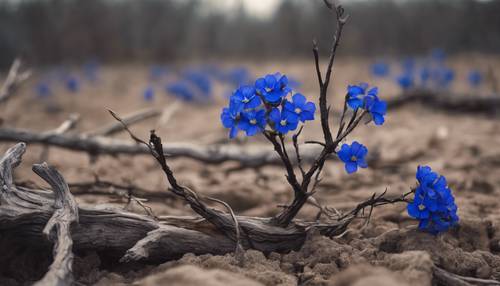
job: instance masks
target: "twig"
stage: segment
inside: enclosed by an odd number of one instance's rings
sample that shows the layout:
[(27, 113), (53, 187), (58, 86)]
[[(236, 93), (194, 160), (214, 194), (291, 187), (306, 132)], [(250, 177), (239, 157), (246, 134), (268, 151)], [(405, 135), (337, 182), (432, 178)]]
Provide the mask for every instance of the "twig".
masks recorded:
[[(155, 109), (149, 109), (140, 110), (125, 116), (121, 119), (129, 126), (138, 123), (147, 119), (153, 118), (158, 116), (163, 113)], [(124, 129), (122, 124), (118, 122), (114, 122), (96, 130), (89, 132), (85, 134), (90, 137), (101, 136), (109, 136), (119, 132), (123, 131)]]
[(178, 101), (177, 101), (172, 104), (167, 106), (162, 112), (160, 117), (157, 123), (156, 124), (156, 128), (159, 128), (166, 125), (179, 109), (181, 106), (180, 102)]
[(500, 285), (500, 282), (496, 280), (484, 279), (463, 276), (449, 272), (439, 267), (435, 266), (434, 265), (433, 270), (434, 277), (441, 285), (450, 286), (469, 286), (476, 285), (493, 286)]
[(0, 90), (0, 103), (6, 102), (10, 98), (15, 94), (15, 91), (21, 83), (28, 79), (32, 72), (28, 71), (20, 72), (21, 66), (21, 60), (17, 57), (13, 62), (6, 78)]

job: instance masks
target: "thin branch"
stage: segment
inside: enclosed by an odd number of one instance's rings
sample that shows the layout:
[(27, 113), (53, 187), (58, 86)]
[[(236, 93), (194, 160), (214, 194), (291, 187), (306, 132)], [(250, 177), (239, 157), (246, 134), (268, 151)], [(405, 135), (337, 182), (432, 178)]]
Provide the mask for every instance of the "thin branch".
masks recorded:
[(30, 77), (31, 73), (30, 71), (26, 71), (22, 72), (20, 71), (21, 67), (21, 60), (17, 57), (13, 62), (6, 78), (3, 84), (0, 89), (0, 103), (6, 102), (10, 98), (14, 95), (16, 90), (19, 86), (19, 85)]
[[(140, 110), (127, 115), (122, 118), (123, 122), (128, 126), (141, 122), (148, 119), (156, 117), (163, 113), (156, 109), (147, 108), (149, 109)], [(123, 125), (119, 122), (113, 122), (96, 130), (88, 132), (84, 134), (90, 137), (101, 136), (109, 136), (119, 132), (123, 131), (124, 129)]]

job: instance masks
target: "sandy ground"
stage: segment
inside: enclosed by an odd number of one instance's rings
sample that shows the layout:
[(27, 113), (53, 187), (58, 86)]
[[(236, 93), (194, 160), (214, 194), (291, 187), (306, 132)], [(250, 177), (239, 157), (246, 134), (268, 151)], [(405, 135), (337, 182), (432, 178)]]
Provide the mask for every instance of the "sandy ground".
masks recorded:
[[(94, 253), (79, 254), (75, 262), (75, 277), (81, 284), (120, 285), (134, 283), (138, 285), (235, 285), (431, 285), (433, 264), (460, 275), (500, 280), (500, 143), (500, 120), (488, 116), (443, 112), (416, 105), (389, 112), (384, 126), (376, 127), (371, 124), (359, 128), (347, 139), (360, 141), (379, 157), (372, 166), (353, 175), (346, 175), (342, 165), (333, 161), (327, 163), (316, 197), (323, 204), (345, 211), (375, 193), (386, 191), (391, 195), (399, 195), (415, 185), (415, 172), (418, 165), (430, 165), (433, 169), (446, 176), (456, 198), (461, 220), (459, 227), (437, 237), (416, 230), (417, 222), (409, 218), (402, 204), (376, 208), (369, 226), (354, 225), (343, 238), (327, 239), (313, 233), (300, 251), (286, 254), (272, 253), (266, 256), (256, 251), (247, 251), (244, 267), (240, 267), (232, 256), (188, 255), (177, 261), (131, 269), (107, 265)], [(158, 86), (154, 103), (142, 102), (141, 91), (146, 86), (147, 68), (138, 66), (121, 66), (103, 69), (101, 82), (96, 86), (84, 85), (78, 94), (69, 94), (61, 88), (51, 100), (62, 109), (57, 113), (47, 113), (47, 101), (36, 99), (33, 90), (35, 78), (20, 89), (18, 96), (0, 108), (0, 117), (4, 119), (3, 125), (39, 131), (55, 128), (73, 112), (82, 116), (75, 132), (90, 131), (112, 121), (105, 108), (110, 108), (122, 114), (150, 106), (165, 107), (175, 102)], [(278, 211), (277, 205), (289, 202), (292, 194), (280, 167), (264, 167), (258, 172), (247, 170), (226, 174), (225, 170), (235, 166), (230, 163), (217, 166), (209, 166), (187, 159), (177, 159), (171, 164), (181, 182), (204, 194), (227, 201), (240, 215), (270, 216)], [(165, 189), (166, 183), (156, 163), (148, 156), (101, 156), (93, 163), (86, 154), (51, 148), (47, 161), (58, 168), (69, 182), (91, 181), (95, 172), (102, 179), (122, 183), (130, 181), (146, 189)], [(225, 104), (224, 87), (217, 86), (215, 103), (200, 105), (182, 103), (175, 115), (165, 126), (156, 126), (156, 119), (148, 120), (132, 128), (137, 135), (147, 138), (150, 129), (155, 128), (164, 141), (207, 144), (226, 141), (227, 133), (219, 123), (220, 108)], [(370, 78), (365, 61), (356, 59), (342, 59), (336, 64), (335, 77), (330, 95), (334, 108), (339, 106), (347, 83), (366, 81), (379, 85), (382, 98), (397, 95), (397, 88), (390, 82)], [(300, 90), (312, 100), (318, 92), (312, 63), (304, 61), (284, 64), (249, 65), (257, 75), (278, 71), (290, 74), (304, 82)], [(41, 146), (29, 145), (22, 166), (16, 171), (16, 179), (44, 184), (30, 170), (32, 164), (40, 161)], [(20, 272), (19, 265), (2, 266), (0, 285), (8, 285), (37, 278), (37, 274)], [(156, 215), (189, 215), (193, 212), (178, 201), (150, 202)], [(500, 59), (472, 56), (454, 59), (452, 64), (459, 69), (459, 76), (465, 77), (465, 66), (490, 64), (499, 69)], [(114, 197), (78, 196), (79, 204), (109, 203), (122, 208), (126, 200)], [(303, 138), (312, 139), (321, 138), (319, 122), (307, 123)], [(313, 219), (318, 210), (306, 205), (298, 217)], [(453, 88), (464, 93), (470, 91), (462, 82)], [(263, 143), (263, 138), (254, 137), (243, 144)], [(0, 152), (4, 152), (11, 144), (0, 143)], [(145, 212), (137, 206), (128, 206), (131, 211)], [(128, 140), (126, 133), (115, 136)], [(474, 93), (487, 93), (485, 88)]]

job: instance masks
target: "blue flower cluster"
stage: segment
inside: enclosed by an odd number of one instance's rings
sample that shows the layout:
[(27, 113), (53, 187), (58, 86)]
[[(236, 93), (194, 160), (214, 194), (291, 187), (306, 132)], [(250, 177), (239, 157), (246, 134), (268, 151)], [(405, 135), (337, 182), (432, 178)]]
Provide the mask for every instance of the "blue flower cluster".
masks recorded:
[[(407, 57), (400, 60), (399, 65), (399, 69), (391, 68), (389, 63), (379, 59), (370, 66), (370, 71), (373, 76), (381, 78), (385, 77), (393, 80), (404, 92), (415, 88), (432, 89), (449, 89), (458, 77), (456, 73), (447, 63), (447, 56), (443, 49), (433, 49), (427, 56), (420, 58)], [(482, 84), (482, 75), (479, 71), (474, 69), (469, 72), (469, 74), (462, 79), (467, 81), (472, 88), (476, 88)]]
[(368, 84), (364, 83), (356, 85), (349, 85), (347, 89), (347, 103), (349, 107), (355, 110), (361, 108), (365, 109), (371, 116), (373, 120), (376, 125), (382, 125), (385, 120), (384, 116), (386, 115), (387, 109), (387, 103), (384, 101), (379, 99), (378, 94), (378, 88), (376, 87), (369, 88)]
[(444, 176), (440, 176), (427, 166), (419, 166), (417, 170), (416, 177), (418, 184), (413, 201), (407, 205), (408, 214), (412, 217), (419, 220), (419, 229), (435, 234), (443, 232), (456, 225), (459, 220), (457, 213), (457, 208), (451, 191)]
[[(281, 134), (285, 134), (291, 131), (296, 130), (300, 122), (305, 122), (310, 120), (314, 120), (314, 114), (316, 110), (315, 104), (306, 100), (305, 96), (299, 93), (293, 93), (286, 76), (276, 73), (257, 79), (254, 85), (244, 85), (235, 90), (229, 99), (229, 106), (222, 109), (221, 120), (224, 127), (230, 129), (230, 138), (234, 138), (240, 130), (245, 132), (247, 136), (252, 136), (265, 130), (268, 125), (272, 130)], [(288, 96), (293, 94), (290, 101)]]

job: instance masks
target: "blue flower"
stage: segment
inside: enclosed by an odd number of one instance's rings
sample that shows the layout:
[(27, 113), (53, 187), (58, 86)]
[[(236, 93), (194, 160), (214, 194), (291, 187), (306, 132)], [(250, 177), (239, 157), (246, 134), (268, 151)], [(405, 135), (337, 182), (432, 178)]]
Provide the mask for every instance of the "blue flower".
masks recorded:
[(367, 168), (367, 163), (365, 158), (367, 154), (368, 150), (365, 146), (361, 144), (356, 141), (354, 141), (351, 145), (345, 144), (342, 145), (340, 150), (337, 154), (340, 159), (345, 163), (345, 169), (348, 174), (353, 173), (357, 171), (358, 167), (363, 168)]
[(194, 100), (195, 95), (194, 94), (186, 83), (182, 82), (179, 82), (168, 85), (166, 88), (166, 91), (185, 101), (190, 101)]
[(431, 76), (431, 72), (429, 68), (425, 66), (421, 68), (420, 73), (420, 78), (422, 85), (424, 85), (425, 86), (428, 81), (429, 80)]
[(416, 176), (418, 185), (415, 191), (414, 198), (412, 202), (408, 204), (407, 209), (409, 215), (414, 218), (419, 220), (419, 229), (435, 234), (445, 231), (457, 224), (459, 220), (457, 213), (457, 208), (451, 191), (447, 185), (446, 177), (437, 175), (429, 166), (418, 166)]
[(349, 85), (347, 89), (347, 102), (348, 106), (354, 109), (362, 108), (364, 104), (364, 99), (366, 91), (368, 87), (368, 84), (364, 83), (360, 83), (362, 84), (354, 85)]
[(269, 114), (269, 119), (273, 122), (274, 126), (274, 130), (282, 134), (285, 134), (296, 129), (298, 125), (299, 119), (298, 115), (294, 113), (290, 112), (288, 112), (285, 110), (281, 111), (277, 108), (273, 108)]
[(468, 76), (468, 80), (469, 84), (473, 87), (478, 87), (482, 82), (482, 75), (480, 71), (476, 70), (473, 70), (469, 72)]
[(143, 99), (146, 101), (150, 102), (154, 100), (154, 91), (153, 87), (149, 86), (143, 92)]
[(263, 78), (256, 79), (255, 85), (257, 92), (262, 95), (267, 102), (272, 103), (280, 103), (283, 97), (287, 96), (292, 90), (288, 87), (288, 80), (286, 76), (274, 75), (267, 75)]
[(384, 117), (387, 111), (387, 103), (379, 99), (378, 94), (378, 87), (373, 87), (366, 92), (369, 86), (365, 83), (357, 85), (349, 85), (347, 91), (347, 105), (353, 109), (363, 108), (367, 110), (371, 116), (376, 125), (382, 125), (385, 121)]
[(373, 96), (368, 95), (365, 99), (366, 103), (366, 109), (369, 113), (374, 121), (375, 125), (382, 125), (385, 121), (384, 115), (385, 117), (387, 110), (387, 104), (386, 102), (379, 99), (375, 92), (371, 95)]
[(53, 94), (52, 93), (52, 92), (49, 85), (45, 82), (39, 82), (36, 86), (36, 92), (38, 97), (43, 98), (47, 97)]
[(316, 108), (315, 104), (312, 102), (307, 102), (306, 97), (299, 93), (292, 96), (292, 102), (286, 101), (284, 105), (284, 110), (290, 113), (297, 115), (300, 121), (304, 122), (308, 120), (314, 120), (314, 115)]
[(253, 110), (241, 112), (241, 118), (238, 124), (238, 128), (246, 132), (246, 136), (252, 136), (258, 133), (263, 131), (266, 125), (265, 110), (259, 110), (257, 111)]
[(390, 71), (389, 65), (386, 63), (382, 61), (378, 61), (374, 63), (373, 63), (371, 67), (371, 72), (374, 76), (381, 77), (385, 77), (389, 75)]
[(67, 90), (74, 93), (79, 91), (79, 83), (77, 78), (73, 76), (69, 76), (66, 78), (65, 85)]
[(251, 86), (245, 85), (246, 86), (242, 86), (235, 91), (231, 97), (230, 100), (235, 102), (236, 105), (238, 105), (242, 106), (242, 109), (248, 109), (257, 108), (260, 104), (261, 106), (261, 100), (257, 94), (256, 93), (255, 88)]
[(412, 75), (408, 73), (403, 73), (405, 74), (400, 75), (396, 80), (399, 85), (402, 89), (406, 91), (407, 90), (414, 87), (414, 82), (413, 77)]
[(212, 86), (211, 82), (207, 75), (201, 72), (197, 71), (188, 71), (183, 74), (183, 78), (194, 85), (199, 90), (203, 93), (202, 94), (207, 96), (211, 94)]
[(224, 108), (220, 117), (222, 123), (225, 128), (230, 128), (230, 132), (229, 137), (232, 138), (236, 137), (238, 131), (239, 111), (234, 102), (230, 102), (229, 107)]

